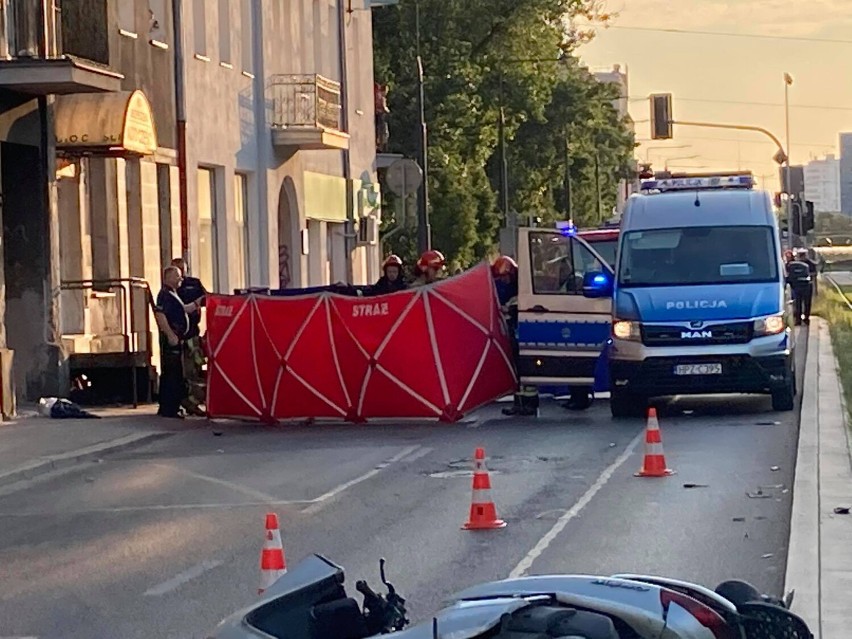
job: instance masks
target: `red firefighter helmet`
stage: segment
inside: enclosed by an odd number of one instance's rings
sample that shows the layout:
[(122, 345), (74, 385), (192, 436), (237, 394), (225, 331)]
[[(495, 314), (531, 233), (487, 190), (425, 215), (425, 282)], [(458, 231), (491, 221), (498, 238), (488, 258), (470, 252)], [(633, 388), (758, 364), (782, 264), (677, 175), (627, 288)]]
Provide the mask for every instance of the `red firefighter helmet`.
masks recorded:
[(429, 250), (422, 254), (417, 263), (417, 267), (422, 271), (424, 271), (428, 268), (432, 268), (436, 270), (439, 270), (445, 266), (445, 258), (442, 253), (436, 250)]
[(398, 255), (392, 254), (386, 258), (382, 266), (383, 270), (390, 266), (395, 266), (401, 269), (403, 265), (403, 261)]
[(508, 256), (500, 255), (492, 265), (492, 274), (496, 277), (513, 274), (517, 272), (518, 266), (514, 259)]

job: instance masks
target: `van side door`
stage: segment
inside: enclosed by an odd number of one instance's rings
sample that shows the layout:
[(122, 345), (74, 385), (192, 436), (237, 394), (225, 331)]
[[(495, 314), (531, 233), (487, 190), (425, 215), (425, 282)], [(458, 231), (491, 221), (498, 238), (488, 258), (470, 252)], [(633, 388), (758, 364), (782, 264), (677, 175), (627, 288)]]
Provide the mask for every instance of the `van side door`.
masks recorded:
[(518, 371), (522, 382), (535, 385), (558, 384), (593, 387), (599, 357), (610, 335), (612, 297), (590, 298), (583, 296), (583, 280), (587, 273), (601, 274), (613, 281), (613, 269), (583, 240), (573, 235), (550, 229), (521, 228), (518, 233), (519, 281), (518, 310), (518, 337), (520, 352)]

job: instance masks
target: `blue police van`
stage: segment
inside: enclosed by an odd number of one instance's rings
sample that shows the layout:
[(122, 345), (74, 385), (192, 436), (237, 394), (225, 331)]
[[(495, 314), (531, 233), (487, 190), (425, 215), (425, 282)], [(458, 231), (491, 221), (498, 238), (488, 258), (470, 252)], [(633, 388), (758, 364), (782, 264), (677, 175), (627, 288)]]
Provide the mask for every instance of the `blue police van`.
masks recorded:
[(751, 173), (681, 176), (643, 181), (640, 193), (630, 197), (622, 218), (619, 251), (613, 279), (597, 278), (584, 293), (588, 298), (612, 298), (612, 320), (608, 362), (611, 412), (615, 418), (643, 415), (651, 397), (687, 394), (754, 393), (771, 395), (773, 411), (792, 411), (796, 397), (795, 338), (777, 222), (769, 194), (756, 189)]

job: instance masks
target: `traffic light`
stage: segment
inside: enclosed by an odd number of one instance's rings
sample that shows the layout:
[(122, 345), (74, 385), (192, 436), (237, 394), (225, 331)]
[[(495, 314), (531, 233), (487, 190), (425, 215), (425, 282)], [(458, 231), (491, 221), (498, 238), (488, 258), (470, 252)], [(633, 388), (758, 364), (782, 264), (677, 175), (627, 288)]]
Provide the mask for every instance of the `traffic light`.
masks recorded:
[(658, 140), (670, 139), (673, 137), (672, 114), (672, 94), (652, 94), (650, 98), (651, 116), (650, 120), (651, 128), (651, 139)]
[(793, 234), (799, 236), (803, 235), (802, 230), (802, 206), (800, 202), (793, 201), (790, 210), (791, 221), (790, 219), (790, 227)]
[(805, 212), (802, 221), (802, 229), (805, 234), (815, 228), (815, 216), (814, 203), (811, 201), (805, 201)]

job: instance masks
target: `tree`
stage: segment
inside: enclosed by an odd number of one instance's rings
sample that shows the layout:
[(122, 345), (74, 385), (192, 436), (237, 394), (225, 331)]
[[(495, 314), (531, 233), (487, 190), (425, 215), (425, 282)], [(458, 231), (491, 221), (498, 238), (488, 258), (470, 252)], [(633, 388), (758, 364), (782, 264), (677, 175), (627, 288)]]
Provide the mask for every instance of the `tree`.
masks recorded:
[[(576, 62), (571, 51), (588, 35), (572, 27), (571, 19), (579, 16), (606, 21), (599, 0), (419, 0), (421, 19), (420, 47), (425, 69), (426, 117), (429, 132), (430, 210), (434, 246), (463, 267), (487, 255), (494, 247), (502, 217), (497, 208), (497, 172), (494, 160), (501, 103), (508, 115), (505, 133), (510, 145), (513, 202), (530, 204), (541, 210), (555, 211), (558, 181), (555, 140), (570, 128), (579, 201), (587, 200), (591, 150), (598, 151), (602, 186), (611, 186), (624, 163), (622, 138), (614, 111), (606, 111), (608, 95)], [(375, 77), (389, 86), (391, 150), (415, 158), (418, 147), (417, 78), (415, 28), (415, 0), (402, 0), (400, 5), (373, 11)], [(415, 229), (409, 228), (390, 237), (387, 247), (411, 259)], [(529, 153), (543, 139), (551, 143), (547, 154)], [(399, 221), (387, 210), (382, 227), (391, 228)], [(559, 100), (569, 99), (573, 112), (553, 97), (558, 94)], [(564, 79), (557, 72), (561, 67), (572, 70)], [(582, 87), (578, 96), (571, 91)]]

